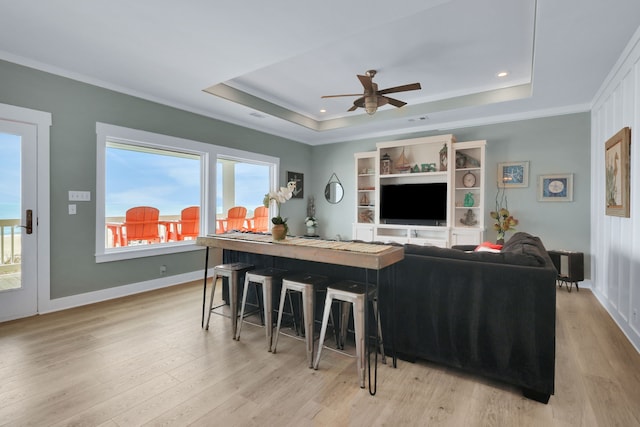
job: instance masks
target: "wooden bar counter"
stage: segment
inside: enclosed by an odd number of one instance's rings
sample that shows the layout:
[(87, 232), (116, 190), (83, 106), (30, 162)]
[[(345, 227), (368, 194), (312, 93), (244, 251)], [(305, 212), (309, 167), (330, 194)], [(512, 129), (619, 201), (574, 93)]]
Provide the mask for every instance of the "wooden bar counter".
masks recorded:
[(252, 253), (281, 257), (356, 267), (375, 270), (380, 270), (402, 260), (404, 256), (404, 249), (399, 246), (382, 245), (366, 243), (334, 241), (297, 237), (288, 237), (282, 241), (273, 242), (271, 235), (263, 234), (239, 233), (231, 233), (216, 235), (202, 236), (197, 238), (196, 244), (202, 246)]
[[(202, 317), (204, 321), (209, 249), (214, 248), (221, 249), (230, 253), (245, 253), (254, 256), (264, 256), (274, 259), (282, 259), (299, 260), (290, 262), (306, 262), (343, 266), (339, 268), (355, 271), (363, 270), (367, 289), (369, 285), (369, 279), (368, 270), (376, 271), (376, 278), (375, 283), (380, 284), (380, 272), (400, 261), (404, 258), (404, 248), (400, 246), (385, 245), (368, 243), (324, 240), (320, 239), (288, 236), (284, 241), (273, 241), (273, 237), (269, 234), (241, 233), (231, 233), (203, 236), (198, 237), (196, 241), (197, 245), (206, 247)], [(375, 395), (377, 387), (377, 352), (375, 356), (376, 363), (371, 366), (369, 346), (369, 336), (365, 333), (365, 348), (367, 348), (367, 363), (369, 370), (369, 393)], [(394, 274), (390, 274), (390, 300), (391, 312), (395, 311), (394, 304), (395, 298), (393, 288)], [(392, 343), (393, 367), (396, 367), (395, 343), (393, 344), (395, 332), (391, 338)], [(365, 304), (365, 330), (369, 331), (368, 327), (367, 304)], [(379, 304), (384, 302), (378, 293)], [(373, 368), (373, 379), (371, 375), (371, 368)], [(391, 330), (396, 330), (394, 325)]]

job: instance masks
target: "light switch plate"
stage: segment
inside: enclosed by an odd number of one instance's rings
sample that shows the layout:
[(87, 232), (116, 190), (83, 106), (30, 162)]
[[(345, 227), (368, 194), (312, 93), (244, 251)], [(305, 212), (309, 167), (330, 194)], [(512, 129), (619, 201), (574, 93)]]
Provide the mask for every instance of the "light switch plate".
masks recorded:
[(70, 191), (68, 192), (69, 196), (69, 201), (89, 201), (91, 200), (90, 191)]
[(68, 207), (68, 211), (69, 215), (75, 215), (76, 213), (76, 204), (69, 204)]

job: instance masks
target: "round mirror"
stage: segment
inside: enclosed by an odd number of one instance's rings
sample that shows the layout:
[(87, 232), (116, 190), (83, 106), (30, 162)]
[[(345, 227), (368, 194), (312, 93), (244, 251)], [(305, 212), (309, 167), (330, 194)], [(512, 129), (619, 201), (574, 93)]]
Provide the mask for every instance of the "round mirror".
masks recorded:
[(325, 188), (325, 196), (326, 200), (330, 203), (335, 204), (339, 203), (343, 199), (344, 191), (341, 182), (328, 182)]

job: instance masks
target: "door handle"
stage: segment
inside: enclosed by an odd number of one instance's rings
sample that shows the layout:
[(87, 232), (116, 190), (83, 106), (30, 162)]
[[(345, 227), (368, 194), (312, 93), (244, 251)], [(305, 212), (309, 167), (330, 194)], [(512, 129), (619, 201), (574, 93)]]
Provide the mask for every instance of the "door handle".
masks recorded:
[(33, 222), (33, 212), (31, 209), (27, 209), (29, 210), (26, 210), (26, 225), (22, 225), (18, 226), (26, 229), (26, 234), (32, 234), (33, 232), (33, 226), (32, 228)]

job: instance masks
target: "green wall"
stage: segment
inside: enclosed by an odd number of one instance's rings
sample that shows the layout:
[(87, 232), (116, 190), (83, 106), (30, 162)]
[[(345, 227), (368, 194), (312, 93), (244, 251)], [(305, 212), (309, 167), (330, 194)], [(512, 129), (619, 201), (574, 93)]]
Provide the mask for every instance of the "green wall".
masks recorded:
[[(51, 241), (51, 299), (160, 278), (160, 265), (167, 265), (167, 276), (202, 270), (203, 256), (201, 251), (96, 264), (94, 256), (95, 248), (96, 140), (96, 121), (203, 142), (280, 157), (280, 181), (284, 183), (287, 170), (309, 173), (311, 147), (289, 140), (259, 132), (101, 88), (0, 60), (0, 103), (50, 112), (52, 116), (50, 151)], [(282, 206), (282, 215), (292, 217), (292, 232), (303, 233), (302, 221), (306, 212), (306, 201), (294, 200)], [(93, 201), (77, 203), (77, 215), (68, 215), (68, 190), (90, 190)]]
[[(307, 188), (312, 184), (316, 194), (320, 194), (331, 174), (335, 172), (345, 187), (345, 198), (339, 205), (331, 205), (322, 199), (317, 202), (317, 214), (320, 225), (320, 235), (331, 238), (341, 237), (350, 238), (352, 233), (351, 228), (355, 215), (355, 193), (354, 152), (376, 150), (376, 142), (404, 139), (437, 134), (453, 134), (458, 141), (486, 140), (486, 202), (485, 223), (489, 230), (485, 235), (486, 240), (495, 240), (496, 234), (491, 227), (493, 223), (488, 212), (494, 209), (497, 163), (512, 161), (529, 161), (529, 188), (507, 189), (510, 212), (521, 222), (516, 229), (540, 236), (547, 249), (564, 249), (585, 252), (585, 274), (589, 277), (590, 243), (590, 116), (587, 112), (450, 130), (439, 132), (414, 133), (385, 139), (354, 141), (314, 147), (313, 156), (324, 160), (314, 164), (312, 179), (307, 181)], [(537, 202), (537, 178), (539, 174), (574, 173), (574, 202)], [(513, 233), (509, 232), (507, 238)]]
[[(160, 278), (159, 265), (168, 265), (168, 276), (202, 269), (201, 251), (97, 264), (94, 257), (95, 239), (95, 201), (78, 203), (78, 215), (70, 216), (67, 212), (67, 190), (90, 190), (95, 199), (96, 173), (96, 146), (95, 123), (102, 122), (280, 157), (280, 182), (284, 185), (287, 169), (305, 174), (305, 199), (291, 200), (282, 206), (282, 215), (288, 217), (291, 233), (304, 233), (303, 219), (306, 214), (306, 196), (315, 196), (320, 235), (327, 238), (350, 238), (354, 216), (355, 180), (353, 152), (375, 150), (375, 142), (403, 139), (437, 134), (433, 132), (414, 133), (388, 138), (345, 142), (314, 147), (216, 120), (0, 60), (0, 102), (52, 113), (51, 144), (51, 298), (57, 298)], [(495, 182), (497, 162), (530, 160), (529, 188), (508, 190), (509, 208), (520, 221), (518, 229), (540, 236), (548, 249), (582, 250), (588, 263), (589, 242), (590, 164), (589, 154), (590, 120), (588, 112), (437, 132), (454, 134), (459, 141), (487, 139), (487, 183)], [(536, 187), (538, 174), (574, 172), (574, 201), (570, 203), (537, 203)], [(334, 206), (324, 200), (323, 190), (333, 172), (345, 186), (345, 198)], [(487, 201), (486, 224), (491, 225), (488, 215), (495, 193), (495, 185), (486, 187)], [(495, 239), (495, 232), (489, 231), (486, 239)]]

